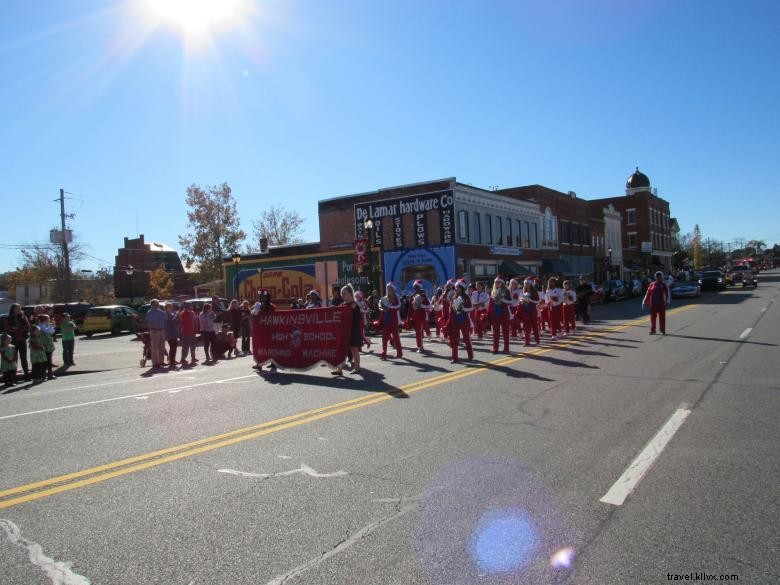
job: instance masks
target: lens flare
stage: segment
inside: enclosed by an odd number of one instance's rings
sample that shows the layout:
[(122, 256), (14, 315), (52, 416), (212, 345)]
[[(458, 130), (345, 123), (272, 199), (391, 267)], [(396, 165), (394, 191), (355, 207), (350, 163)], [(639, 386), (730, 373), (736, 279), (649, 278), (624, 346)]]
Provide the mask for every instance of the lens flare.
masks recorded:
[(559, 570), (571, 569), (575, 554), (574, 549), (570, 547), (566, 547), (559, 550), (551, 556), (549, 565), (554, 569)]
[(488, 512), (479, 521), (471, 546), (472, 555), (479, 566), (491, 573), (502, 573), (516, 570), (526, 564), (535, 555), (538, 544), (538, 535), (534, 523), (519, 509), (501, 509)]
[(146, 0), (153, 11), (160, 20), (168, 21), (178, 25), (185, 34), (198, 34), (206, 32), (218, 26), (229, 24), (238, 17), (243, 0)]

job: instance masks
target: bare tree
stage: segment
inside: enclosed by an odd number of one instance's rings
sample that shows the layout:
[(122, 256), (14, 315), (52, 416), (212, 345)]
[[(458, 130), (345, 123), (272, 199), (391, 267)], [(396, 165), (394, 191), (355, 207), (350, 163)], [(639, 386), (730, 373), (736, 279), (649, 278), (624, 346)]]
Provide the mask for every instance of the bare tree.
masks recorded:
[(259, 220), (253, 221), (254, 233), (254, 248), (259, 248), (261, 239), (268, 239), (268, 245), (276, 246), (300, 243), (304, 240), (300, 237), (304, 220), (297, 212), (287, 210), (280, 205), (274, 205), (269, 209), (262, 212)]

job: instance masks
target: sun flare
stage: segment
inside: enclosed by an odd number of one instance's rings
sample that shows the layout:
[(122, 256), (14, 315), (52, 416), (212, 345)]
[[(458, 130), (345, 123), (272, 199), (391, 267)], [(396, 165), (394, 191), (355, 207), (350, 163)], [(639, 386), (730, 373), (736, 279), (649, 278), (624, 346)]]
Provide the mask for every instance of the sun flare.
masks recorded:
[(165, 21), (175, 25), (188, 35), (194, 35), (207, 33), (218, 27), (230, 26), (236, 22), (239, 17), (244, 0), (147, 0), (155, 15), (161, 21)]

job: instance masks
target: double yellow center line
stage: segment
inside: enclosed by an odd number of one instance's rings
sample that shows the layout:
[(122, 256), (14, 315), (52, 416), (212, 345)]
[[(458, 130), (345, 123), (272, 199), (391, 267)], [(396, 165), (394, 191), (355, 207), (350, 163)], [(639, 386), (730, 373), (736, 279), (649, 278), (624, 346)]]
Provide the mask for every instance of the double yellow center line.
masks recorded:
[[(478, 374), (522, 360), (527, 355), (539, 355), (593, 338), (602, 337), (610, 333), (646, 323), (648, 318), (644, 317), (620, 325), (593, 332), (586, 335), (559, 341), (553, 346), (538, 348), (527, 353), (508, 356), (488, 362), (424, 379), (381, 394), (373, 394), (301, 412), (274, 420), (242, 428), (183, 444), (159, 450), (98, 466), (0, 491), (0, 510), (94, 484), (242, 442), (314, 422), (323, 419), (380, 403), (396, 397), (401, 397), (426, 389)], [(668, 312), (675, 313), (687, 310), (697, 305), (688, 305)]]

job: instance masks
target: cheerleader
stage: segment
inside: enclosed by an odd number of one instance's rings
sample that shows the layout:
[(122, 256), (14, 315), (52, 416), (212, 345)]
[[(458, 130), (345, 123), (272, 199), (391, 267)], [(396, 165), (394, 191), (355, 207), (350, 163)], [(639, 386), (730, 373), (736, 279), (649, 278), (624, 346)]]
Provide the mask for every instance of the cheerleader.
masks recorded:
[(509, 288), (511, 300), (510, 323), (510, 333), (513, 338), (517, 338), (521, 327), (521, 320), (518, 311), (522, 291), (519, 286), (519, 282), (516, 278), (512, 278), (509, 283)]
[(441, 339), (442, 335), (442, 328), (441, 315), (443, 311), (443, 296), (444, 290), (442, 287), (438, 287), (433, 295), (432, 306), (434, 313), (434, 317), (435, 329), (437, 338)]
[(502, 277), (498, 276), (495, 280), (490, 299), (488, 312), (492, 322), (493, 344), (493, 354), (498, 353), (499, 335), (503, 332), (504, 347), (503, 351), (509, 353), (509, 315), (511, 303), (511, 295)]
[(423, 335), (427, 324), (428, 316), (428, 312), (432, 307), (425, 291), (421, 280), (416, 280), (413, 285), (414, 289), (410, 310), (411, 314), (411, 321), (414, 328), (418, 353), (423, 351)]
[(365, 300), (362, 291), (357, 290), (354, 295), (355, 301), (360, 310), (361, 318), (361, 329), (363, 340), (363, 345), (370, 348), (371, 342), (368, 336), (368, 325), (370, 308)]
[(451, 279), (447, 281), (447, 282), (444, 288), (442, 303), (442, 315), (443, 325), (442, 330), (445, 340), (448, 340), (449, 332), (449, 327), (447, 327), (447, 323), (449, 323), (450, 317), (451, 303), (455, 295), (455, 281)]
[(389, 340), (396, 349), (396, 357), (402, 358), (402, 350), (399, 332), (401, 302), (397, 294), (396, 286), (392, 283), (388, 283), (386, 287), (386, 296), (382, 297), (379, 303), (381, 312), (382, 334), (382, 347), (381, 360), (387, 360), (387, 346)]
[(540, 342), (539, 325), (538, 312), (537, 308), (540, 302), (540, 296), (538, 291), (531, 280), (524, 281), (523, 291), (520, 298), (520, 303), (519, 310), (523, 323), (524, 338), (525, 336), (524, 346), (529, 346), (531, 334), (533, 332), (537, 346)]
[(466, 292), (466, 283), (462, 280), (458, 280), (454, 288), (455, 294), (451, 302), (450, 318), (448, 325), (450, 331), (449, 337), (452, 354), (451, 363), (459, 363), (458, 354), (459, 339), (462, 334), (464, 344), (466, 348), (468, 359), (472, 360), (474, 356), (471, 342), (469, 324), (469, 314), (472, 310), (472, 305), (470, 297)]
[(571, 281), (567, 280), (563, 282), (563, 313), (564, 335), (568, 335), (570, 332), (574, 333), (576, 332), (575, 309), (575, 305), (577, 301), (577, 297), (576, 292), (572, 289), (572, 285)]
[(487, 313), (490, 297), (486, 290), (483, 282), (476, 282), (476, 289), (471, 296), (475, 325), (475, 331), (479, 339), (482, 339), (485, 333), (487, 317)]
[(561, 329), (562, 315), (563, 291), (558, 286), (558, 282), (556, 278), (552, 277), (548, 281), (546, 301), (550, 309), (551, 340), (555, 340), (557, 335)]

